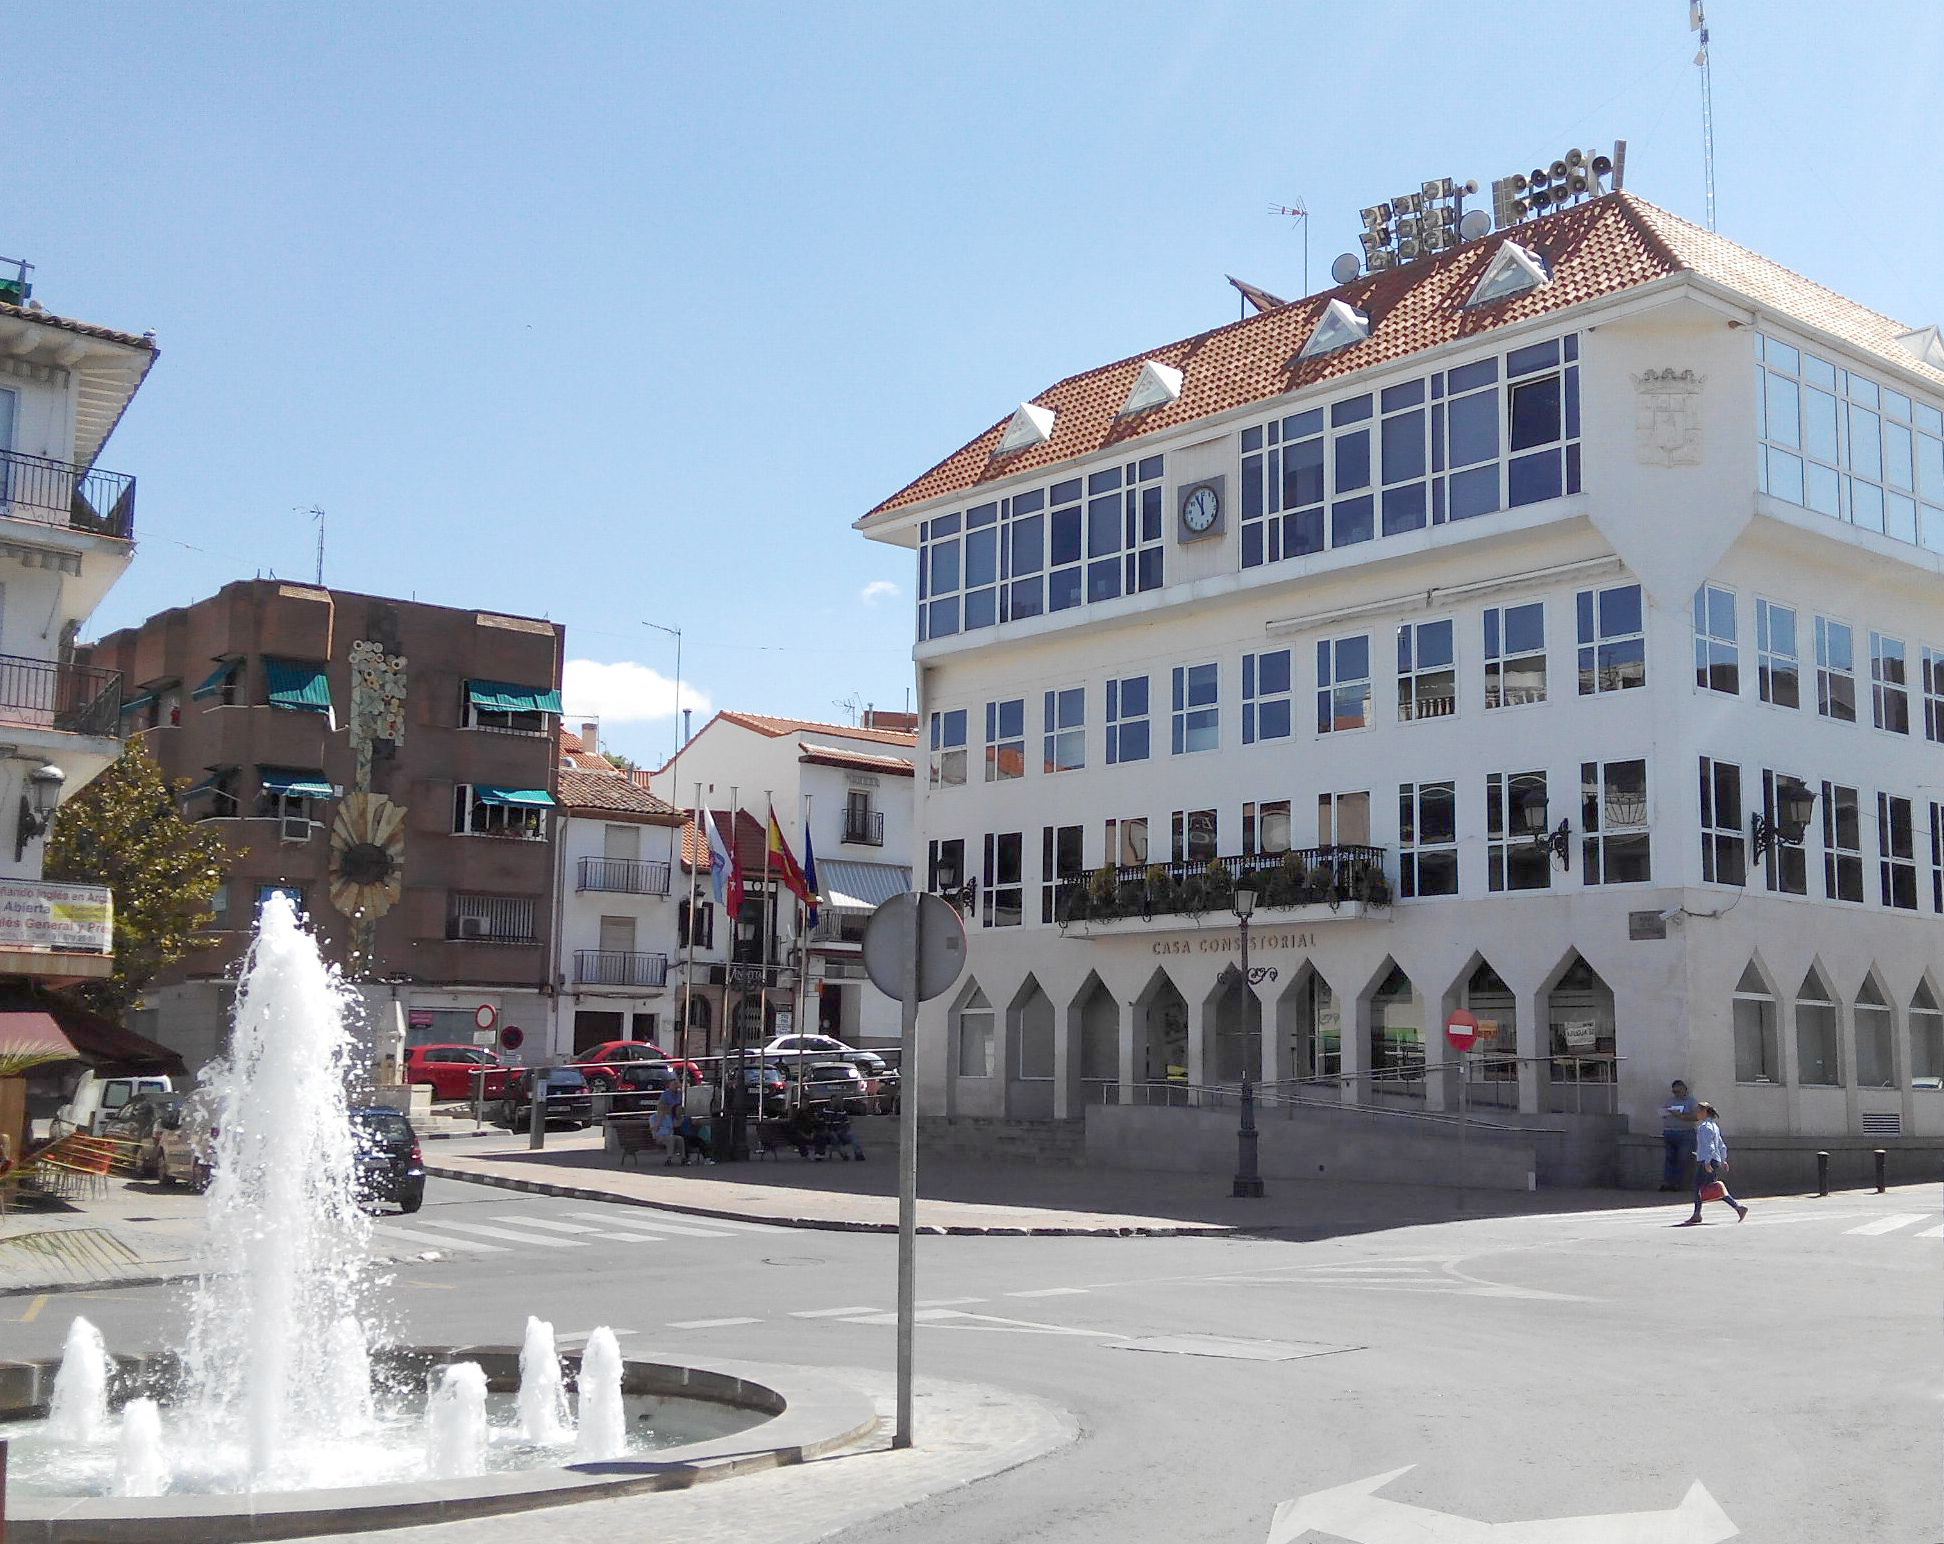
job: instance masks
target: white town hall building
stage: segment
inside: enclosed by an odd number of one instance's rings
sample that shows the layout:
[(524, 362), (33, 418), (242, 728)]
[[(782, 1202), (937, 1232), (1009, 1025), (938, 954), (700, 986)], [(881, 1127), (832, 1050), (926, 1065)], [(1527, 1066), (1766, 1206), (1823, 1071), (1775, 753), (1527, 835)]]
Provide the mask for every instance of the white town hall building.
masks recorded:
[[(921, 1016), (918, 1088), (927, 1118), (1072, 1121), (1132, 1162), (1220, 1164), (1244, 1070), (1266, 1088), (1264, 1172), (1316, 1172), (1299, 1141), (1275, 1137), (1281, 1095), (1424, 1165), (1441, 1161), (1421, 1138), (1458, 1107), (1460, 1073), (1440, 1029), (1466, 1007), (1492, 1032), (1463, 1074), (1473, 1124), (1525, 1132), (1515, 1163), (1548, 1179), (1646, 1175), (1670, 1078), (1719, 1104), (1741, 1159), (1787, 1167), (1806, 1149), (1944, 1144), (1944, 345), (1624, 192), (1612, 192), (1285, 305), (1060, 381), (880, 504), (857, 528), (918, 551), (919, 855), (969, 928), (966, 973)], [(1255, 885), (1250, 985), (1238, 976), (1234, 880)]]

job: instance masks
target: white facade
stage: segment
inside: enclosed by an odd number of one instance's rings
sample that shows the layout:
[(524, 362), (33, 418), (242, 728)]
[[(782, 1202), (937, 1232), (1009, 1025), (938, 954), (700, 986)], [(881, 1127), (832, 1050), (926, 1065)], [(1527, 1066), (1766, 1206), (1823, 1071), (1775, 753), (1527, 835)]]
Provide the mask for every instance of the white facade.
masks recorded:
[[(852, 1043), (882, 1044), (899, 1035), (898, 1006), (866, 981), (861, 962), (861, 931), (871, 906), (910, 887), (915, 840), (912, 780), (913, 737), (907, 733), (738, 714), (719, 714), (653, 777), (656, 794), (683, 807), (696, 804), (725, 812), (735, 802), (760, 825), (773, 804), (780, 829), (799, 863), (805, 860), (805, 834), (814, 855), (821, 897), (819, 921), (807, 940), (797, 940), (793, 907), (783, 906), (778, 913), (778, 958), (789, 959), (802, 943), (808, 967), (802, 995), (804, 1022)], [(753, 886), (761, 877), (754, 867), (745, 877)]]
[[(1441, 1025), (1464, 1006), (1499, 1030), (1470, 1072), (1472, 1097), (1528, 1116), (1616, 1112), (1647, 1133), (1673, 1076), (1731, 1108), (1735, 1130), (1779, 1136), (1944, 1135), (1944, 460), (1944, 372), (1692, 268), (1387, 355), (1281, 397), (1254, 397), (1065, 459), (884, 508), (859, 523), (871, 537), (926, 547), (918, 827), (936, 888), (958, 892), (971, 936), (965, 977), (921, 1016), (921, 1097), (927, 1113), (1065, 1119), (1147, 1082), (1336, 1077), (1345, 1102), (1455, 1100)], [(1032, 522), (1064, 497), (1058, 484), (1102, 473), (1115, 482), (1100, 599), (1089, 599), (1095, 550), (1071, 550), (1072, 604), (1052, 611), (1055, 553)], [(980, 584), (1010, 587), (965, 535), (975, 516), (1035, 554), (1020, 610), (988, 624)], [(1493, 438), (1491, 511), (1459, 520), (1458, 402), (1474, 396)], [(1206, 856), (1259, 876), (1248, 989), (1234, 970), (1239, 931), (1219, 872), (1197, 909), (1166, 893), (1201, 884)], [(1777, 820), (1776, 778), (1799, 778), (1818, 796), (1802, 842), (1753, 861), (1754, 833)], [(1817, 473), (1822, 419), (1809, 417), (1809, 359), (1855, 375)], [(1785, 389), (1757, 379), (1766, 337), (1802, 350)], [(1270, 528), (1309, 554), (1245, 562), (1244, 535)], [(1262, 513), (1244, 491), (1285, 444), (1291, 466)], [(1189, 495), (1215, 486), (1223, 516), (1202, 536), (1180, 520)], [(1696, 596), (1709, 585), (1715, 638), (1697, 677)], [(1793, 622), (1798, 706), (1785, 706), (1782, 635)], [(1840, 487), (1839, 519), (1803, 506)], [(1307, 891), (1283, 850), (1306, 850)]]

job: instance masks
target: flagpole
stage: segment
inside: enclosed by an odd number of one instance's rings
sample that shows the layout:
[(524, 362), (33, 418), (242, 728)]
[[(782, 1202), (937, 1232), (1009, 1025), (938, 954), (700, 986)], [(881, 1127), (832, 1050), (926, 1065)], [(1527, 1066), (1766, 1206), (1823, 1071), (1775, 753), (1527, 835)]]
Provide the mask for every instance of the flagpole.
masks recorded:
[[(771, 881), (771, 851), (769, 832), (774, 823), (773, 789), (765, 789), (767, 820), (764, 831), (763, 904), (763, 962), (759, 1004), (759, 1035), (766, 1039), (770, 1028), (768, 1011), (770, 988), (774, 963), (775, 904)], [(739, 1085), (745, 1080), (739, 1068)]]
[[(797, 965), (793, 1017), (800, 1053), (808, 1049), (804, 1038), (808, 1032), (803, 1019), (803, 1010), (808, 962), (808, 928), (806, 914), (807, 901), (805, 894), (798, 894), (796, 910), (796, 941)], [(807, 851), (808, 813), (812, 795), (804, 794), (802, 798), (804, 823)], [(799, 1059), (799, 1083), (801, 1086), (803, 1064)], [(808, 890), (807, 878), (803, 889)]]
[[(719, 1064), (722, 1075), (722, 1107), (726, 1119), (732, 1119), (734, 1105), (732, 1089), (729, 1079), (729, 1051), (732, 1039), (739, 1048), (741, 1031), (739, 1013), (732, 1024), (730, 1013), (730, 980), (734, 973), (735, 961), (736, 924), (741, 908), (739, 858), (736, 833), (739, 820), (739, 786), (732, 784), (730, 833), (725, 842), (730, 872), (725, 884), (735, 885), (734, 891), (725, 891), (725, 905), (732, 894), (736, 901), (731, 918), (725, 953), (724, 982), (722, 996), (722, 1058)], [(719, 1157), (733, 1156), (733, 1135), (719, 1145)]]
[[(689, 859), (690, 878), (683, 975), (684, 982), (677, 1039), (679, 1058), (686, 1063), (688, 1059), (687, 1043), (691, 1010), (690, 1003), (694, 987), (694, 940), (697, 906), (700, 853), (708, 848), (702, 825), (702, 786), (699, 780), (695, 783), (695, 794), (692, 819), (695, 826), (698, 846), (698, 853), (692, 856), (686, 852), (686, 832), (679, 833), (678, 838), (684, 849), (683, 856)], [(685, 1069), (681, 1075), (686, 1079)]]

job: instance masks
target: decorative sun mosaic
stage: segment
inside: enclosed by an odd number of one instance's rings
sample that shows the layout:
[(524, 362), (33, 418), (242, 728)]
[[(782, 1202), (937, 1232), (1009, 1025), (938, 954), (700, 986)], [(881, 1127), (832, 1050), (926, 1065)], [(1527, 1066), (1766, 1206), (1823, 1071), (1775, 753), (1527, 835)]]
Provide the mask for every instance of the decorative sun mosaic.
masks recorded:
[(330, 894), (333, 906), (346, 916), (374, 919), (384, 916), (401, 897), (406, 808), (381, 795), (358, 791), (346, 794), (333, 821), (331, 833)]

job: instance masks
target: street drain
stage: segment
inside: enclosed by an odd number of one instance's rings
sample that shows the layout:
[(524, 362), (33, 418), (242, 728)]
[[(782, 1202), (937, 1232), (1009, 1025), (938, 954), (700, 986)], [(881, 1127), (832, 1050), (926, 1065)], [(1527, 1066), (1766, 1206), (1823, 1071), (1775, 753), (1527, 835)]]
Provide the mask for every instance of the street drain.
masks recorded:
[(1362, 1348), (1314, 1343), (1243, 1339), (1192, 1334), (1140, 1338), (1110, 1343), (1109, 1349), (1254, 1361), (1285, 1361), (1332, 1355)]

